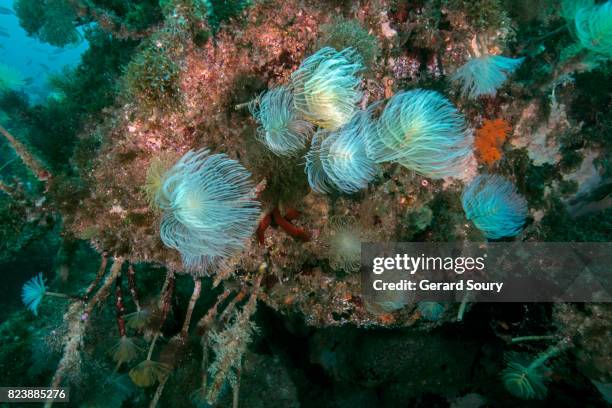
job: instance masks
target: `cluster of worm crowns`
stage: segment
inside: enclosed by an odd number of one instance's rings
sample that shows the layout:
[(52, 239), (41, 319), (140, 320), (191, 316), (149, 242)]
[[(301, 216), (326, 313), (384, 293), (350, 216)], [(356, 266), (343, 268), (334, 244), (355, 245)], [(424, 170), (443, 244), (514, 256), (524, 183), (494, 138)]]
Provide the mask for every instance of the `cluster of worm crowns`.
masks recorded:
[[(334, 192), (354, 193), (366, 187), (375, 179), (380, 163), (393, 162), (426, 177), (437, 179), (460, 176), (466, 169), (471, 159), (473, 136), (463, 116), (451, 102), (436, 91), (417, 89), (398, 92), (386, 101), (377, 101), (362, 109), (360, 105), (363, 98), (360, 74), (364, 67), (357, 52), (350, 48), (340, 51), (327, 47), (306, 58), (291, 76), (290, 83), (268, 90), (250, 104), (251, 112), (259, 125), (258, 138), (270, 151), (279, 156), (297, 156), (305, 152), (305, 170), (311, 190), (322, 194)], [(490, 239), (514, 236), (520, 232), (526, 218), (527, 208), (525, 199), (518, 194), (511, 182), (500, 176), (483, 175), (474, 180), (463, 193), (462, 202), (468, 218)], [(473, 58), (457, 71), (453, 79), (460, 83), (463, 96), (469, 98), (493, 94), (523, 60), (487, 55)]]
[[(307, 178), (312, 190), (322, 194), (337, 192), (350, 194), (365, 188), (374, 180), (382, 163), (396, 163), (423, 176), (435, 179), (460, 176), (466, 169), (472, 155), (473, 136), (463, 116), (449, 100), (436, 91), (417, 89), (398, 92), (386, 101), (378, 101), (364, 108), (360, 107), (363, 97), (359, 73), (364, 70), (360, 55), (350, 47), (341, 51), (325, 47), (304, 60), (290, 78), (290, 83), (267, 91), (247, 105), (259, 125), (258, 138), (270, 151), (279, 156), (304, 155)], [(163, 157), (150, 166), (146, 188), (149, 199), (162, 213), (160, 235), (163, 243), (181, 254), (184, 270), (198, 276), (214, 270), (232, 255), (240, 252), (257, 226), (260, 210), (256, 189), (249, 172), (238, 162), (221, 153), (212, 154), (204, 148), (188, 152), (172, 165), (174, 158)], [(466, 216), (489, 239), (499, 239), (520, 234), (527, 215), (527, 203), (510, 181), (498, 175), (483, 174), (477, 177), (465, 188), (461, 200)], [(471, 98), (494, 93), (521, 61), (503, 57), (481, 56), (472, 59), (457, 71), (454, 79), (461, 83), (463, 97)], [(358, 243), (344, 238), (352, 234), (339, 233), (337, 239), (343, 253), (358, 253)], [(24, 301), (31, 310), (36, 310), (41, 291), (24, 290)], [(356, 256), (338, 260), (347, 270), (353, 270)], [(343, 222), (344, 230), (350, 231), (350, 223)], [(38, 283), (35, 288), (45, 287)]]
[[(360, 107), (363, 96), (360, 73), (364, 70), (360, 55), (351, 48), (339, 51), (326, 46), (304, 60), (296, 71), (291, 74), (290, 83), (266, 91), (247, 105), (258, 124), (258, 139), (275, 155), (283, 157), (304, 155), (307, 178), (312, 190), (322, 194), (334, 192), (352, 194), (367, 187), (375, 178), (381, 163), (393, 162), (419, 174), (434, 179), (459, 176), (465, 171), (472, 156), (473, 136), (463, 116), (453, 104), (437, 91), (418, 89), (398, 92), (386, 101), (377, 101), (364, 108)], [(163, 212), (160, 234), (165, 245), (180, 252), (185, 270), (194, 273), (205, 273), (241, 249), (256, 226), (260, 208), (249, 172), (238, 162), (222, 154), (211, 154), (204, 149), (189, 152), (161, 176), (150, 198)], [(513, 236), (520, 232), (527, 213), (526, 203), (509, 181), (499, 176), (484, 175), (475, 179), (463, 193), (462, 202), (467, 216), (490, 240)], [(463, 96), (470, 98), (494, 93), (521, 61), (503, 57), (484, 56), (472, 59), (456, 72), (454, 79), (462, 84)]]
[[(375, 178), (382, 163), (396, 163), (423, 176), (435, 179), (460, 176), (465, 172), (472, 157), (473, 136), (463, 116), (455, 106), (441, 94), (435, 91), (419, 89), (398, 92), (386, 101), (377, 101), (364, 108), (361, 72), (365, 70), (360, 56), (352, 47), (339, 51), (326, 46), (304, 60), (291, 75), (289, 83), (264, 92), (247, 105), (258, 124), (257, 138), (275, 155), (285, 157), (303, 155), (310, 189), (318, 193), (355, 193), (367, 187)], [(185, 270), (196, 275), (207, 274), (230, 256), (240, 251), (256, 227), (260, 211), (250, 173), (238, 162), (222, 154), (211, 154), (205, 149), (188, 152), (167, 171), (163, 166), (152, 166), (156, 181), (148, 186), (149, 199), (163, 212), (160, 234), (165, 245), (180, 252)], [(523, 226), (527, 211), (526, 203), (509, 181), (499, 176), (484, 176), (476, 178), (465, 190), (462, 201), (467, 216), (490, 240), (517, 235)], [(467, 99), (494, 93), (522, 60), (495, 56), (480, 56), (469, 61), (456, 72), (454, 80), (461, 83), (462, 93)]]

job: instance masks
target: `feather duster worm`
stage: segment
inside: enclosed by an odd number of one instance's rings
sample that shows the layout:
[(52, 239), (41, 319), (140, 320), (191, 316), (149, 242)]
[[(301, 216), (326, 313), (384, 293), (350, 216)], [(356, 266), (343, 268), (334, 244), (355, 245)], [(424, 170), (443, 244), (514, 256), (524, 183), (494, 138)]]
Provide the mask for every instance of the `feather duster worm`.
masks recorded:
[(305, 171), (307, 175), (308, 182), (312, 190), (321, 193), (326, 193), (334, 190), (334, 186), (325, 171), (321, 159), (320, 151), (322, 142), (324, 141), (324, 134), (321, 132), (317, 132), (313, 137), (310, 150), (306, 155)]
[(23, 285), (21, 294), (22, 300), (27, 309), (31, 311), (37, 317), (39, 307), (42, 301), (45, 296), (51, 296), (65, 298), (71, 298), (71, 296), (61, 293), (52, 292), (48, 291), (45, 280), (42, 273), (40, 273), (29, 280)]
[(482, 231), (488, 239), (499, 239), (505, 237), (512, 237), (518, 235), (522, 229), (527, 215), (527, 203), (524, 197), (518, 194), (513, 184), (503, 177), (496, 175), (480, 175), (474, 179), (470, 185), (464, 190), (461, 200), (467, 219), (472, 221), (478, 229)]
[(351, 47), (339, 52), (329, 47), (325, 47), (303, 61), (299, 68), (290, 75), (294, 93), (294, 106), (303, 115), (305, 119), (327, 130), (335, 130), (348, 123), (357, 109), (357, 105), (361, 98), (362, 94), (359, 88), (362, 79), (355, 74), (364, 69), (359, 56)]
[(546, 351), (533, 360), (528, 360), (525, 356), (517, 354), (511, 354), (507, 362), (507, 367), (501, 372), (502, 380), (507, 391), (516, 397), (523, 399), (544, 399), (547, 394), (547, 382), (548, 382), (546, 362), (550, 359), (566, 349), (570, 344), (568, 339), (563, 339), (557, 344), (548, 348)]
[(160, 232), (162, 241), (169, 247), (176, 249), (181, 253), (184, 267), (189, 271), (202, 271), (220, 259), (228, 256), (244, 247), (244, 241), (248, 239), (255, 229), (259, 213), (259, 204), (253, 197), (254, 184), (249, 180), (250, 174), (241, 164), (223, 154), (209, 155), (207, 149), (187, 152), (166, 174), (158, 199), (158, 204), (164, 212)]
[(333, 189), (348, 193), (353, 193), (365, 188), (374, 177), (377, 168), (376, 163), (367, 156), (366, 151), (367, 138), (371, 137), (373, 126), (370, 119), (370, 111), (359, 111), (348, 124), (336, 131), (330, 132), (320, 131), (309, 152), (306, 157), (306, 170), (311, 188), (315, 191), (322, 193), (328, 193)]
[(330, 266), (335, 270), (343, 270), (348, 273), (353, 273), (359, 270), (361, 263), (361, 246), (362, 238), (365, 238), (357, 221), (354, 217), (348, 216), (332, 216), (329, 222), (329, 232), (326, 240), (328, 243), (328, 255)]
[(40, 273), (25, 283), (22, 288), (22, 300), (27, 309), (28, 309), (35, 315), (37, 315), (39, 306), (43, 299), (45, 295), (46, 291), (45, 279), (43, 277), (42, 273)]
[(397, 162), (410, 169), (427, 177), (436, 178), (455, 176), (464, 171), (471, 155), (472, 135), (467, 129), (464, 118), (449, 101), (437, 92), (417, 89), (397, 93), (389, 100), (378, 121), (375, 136), (367, 145), (368, 156), (376, 162)]
[(576, 34), (582, 47), (597, 54), (603, 55), (607, 58), (612, 58), (612, 0), (605, 3), (590, 7), (587, 5), (577, 8), (575, 15), (575, 24)]
[(460, 83), (462, 95), (467, 98), (471, 99), (475, 99), (483, 95), (494, 96), (498, 90), (512, 73), (520, 66), (525, 58), (509, 58), (501, 56), (487, 55), (471, 59), (456, 71), (451, 80)]
[(257, 103), (250, 104), (250, 109), (252, 114), (259, 124), (258, 133), (258, 139), (265, 144), (268, 149), (278, 156), (290, 156), (295, 154), (305, 148), (306, 142), (310, 136), (313, 126), (307, 121), (303, 119), (294, 107), (293, 96), (290, 91), (286, 87), (280, 86), (263, 94), (258, 98)]

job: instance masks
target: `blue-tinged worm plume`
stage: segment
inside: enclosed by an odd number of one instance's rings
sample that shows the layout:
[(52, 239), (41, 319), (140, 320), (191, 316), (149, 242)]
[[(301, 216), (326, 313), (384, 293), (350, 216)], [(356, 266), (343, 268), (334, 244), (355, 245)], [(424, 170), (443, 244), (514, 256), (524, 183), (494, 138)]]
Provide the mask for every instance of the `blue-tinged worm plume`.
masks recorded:
[(208, 149), (187, 152), (165, 175), (162, 187), (157, 199), (158, 204), (164, 211), (160, 232), (162, 241), (169, 247), (176, 249), (181, 253), (185, 269), (192, 272), (205, 272), (209, 266), (243, 248), (245, 241), (253, 234), (259, 214), (259, 204), (254, 197), (254, 186), (250, 179), (250, 173), (238, 162), (222, 154), (209, 155)]
[(566, 20), (571, 21), (575, 20), (577, 12), (581, 9), (587, 9), (593, 7), (594, 3), (594, 0), (561, 0), (561, 14)]
[(612, 0), (607, 1), (607, 2), (593, 6), (589, 6), (590, 1), (585, 3), (582, 7), (578, 7), (575, 14), (575, 23), (576, 33), (582, 47), (607, 58), (612, 58)]
[(290, 156), (297, 153), (304, 148), (313, 128), (312, 124), (302, 118), (298, 111), (294, 108), (293, 96), (290, 90), (283, 86), (279, 86), (262, 94), (258, 99), (256, 103), (250, 105), (251, 112), (259, 124), (258, 133), (258, 139), (263, 143), (275, 154), (281, 156)]
[(437, 302), (431, 301), (420, 301), (417, 308), (421, 315), (425, 320), (431, 321), (435, 321), (439, 320), (443, 313), (444, 313), (445, 309), (443, 305)]
[(321, 145), (325, 138), (325, 132), (319, 131), (313, 137), (310, 149), (305, 157), (306, 161), (305, 168), (309, 184), (312, 190), (321, 193), (327, 193), (333, 191), (335, 187), (326, 173), (322, 162), (320, 153)]
[(22, 300), (28, 310), (29, 309), (36, 316), (38, 312), (38, 308), (44, 297), (47, 289), (45, 283), (42, 273), (40, 273), (29, 280), (23, 285), (21, 294)]
[(528, 210), (525, 198), (518, 193), (510, 181), (499, 175), (478, 175), (463, 192), (461, 200), (467, 219), (472, 221), (477, 228), (483, 232), (488, 239), (497, 239), (516, 236), (520, 233), (525, 222)]
[(520, 65), (525, 58), (510, 58), (501, 56), (485, 55), (486, 56), (476, 57), (471, 59), (458, 69), (452, 77), (452, 80), (458, 82), (461, 88), (461, 92), (464, 97), (471, 99), (475, 99), (483, 95), (494, 96), (499, 88), (503, 85), (509, 75), (513, 73)]
[[(306, 170), (312, 189), (318, 192), (330, 192), (331, 188), (347, 193), (353, 193), (365, 188), (375, 175), (377, 167), (376, 163), (367, 156), (366, 151), (367, 139), (371, 137), (373, 132), (373, 126), (370, 116), (370, 109), (356, 113), (350, 122), (338, 130), (329, 132), (319, 131), (317, 136), (322, 139), (320, 143), (314, 143), (306, 157)], [(314, 174), (322, 170), (323, 174)]]
[(330, 266), (335, 270), (343, 270), (349, 273), (358, 271), (360, 267), (361, 251), (361, 244), (362, 238), (366, 238), (362, 232), (359, 224), (356, 219), (350, 216), (331, 216), (328, 223), (329, 234), (326, 240), (328, 243), (328, 255)]
[(440, 94), (434, 91), (418, 89), (396, 93), (388, 102), (377, 123), (375, 135), (368, 143), (367, 150), (368, 156), (377, 162), (398, 162), (404, 166), (426, 177), (439, 178), (450, 176), (457, 176), (465, 170), (472, 153), (472, 134), (467, 129), (464, 118), (452, 104)]
[(291, 80), (294, 96), (294, 105), (298, 111), (302, 113), (305, 119), (327, 130), (335, 130), (348, 123), (358, 108), (357, 105), (361, 98), (362, 94), (359, 88), (362, 79), (356, 74), (364, 69), (361, 59), (356, 51), (349, 47), (339, 52), (329, 47), (325, 47), (303, 61), (299, 68), (291, 74)]

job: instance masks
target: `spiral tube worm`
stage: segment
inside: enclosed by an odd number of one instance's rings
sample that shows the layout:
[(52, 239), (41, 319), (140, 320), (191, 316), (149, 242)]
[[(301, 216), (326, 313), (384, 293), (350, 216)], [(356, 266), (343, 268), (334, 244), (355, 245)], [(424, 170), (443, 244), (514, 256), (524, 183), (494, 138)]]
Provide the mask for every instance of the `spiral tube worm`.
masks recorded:
[(308, 182), (312, 190), (321, 193), (326, 193), (334, 190), (334, 186), (329, 177), (325, 171), (320, 152), (322, 143), (324, 140), (324, 134), (321, 132), (317, 132), (313, 137), (310, 149), (305, 158), (306, 162), (305, 167), (305, 171), (307, 175)]
[(320, 131), (313, 142), (310, 152), (306, 156), (306, 171), (312, 190), (322, 193), (328, 193), (333, 189), (348, 193), (353, 193), (365, 188), (374, 177), (377, 169), (376, 163), (368, 157), (366, 151), (367, 139), (372, 137), (373, 125), (370, 117), (372, 109), (356, 112), (348, 124), (338, 130), (330, 132)]
[(474, 179), (464, 191), (461, 198), (462, 203), (467, 219), (472, 221), (476, 227), (482, 231), (488, 239), (499, 239), (505, 237), (512, 237), (518, 235), (524, 225), (528, 210), (525, 198), (518, 194), (513, 184), (508, 180), (498, 175), (480, 175)]
[(249, 238), (255, 229), (259, 213), (259, 204), (253, 196), (254, 186), (249, 179), (251, 174), (239, 163), (223, 154), (209, 155), (208, 150), (189, 151), (165, 174), (163, 184), (157, 200), (164, 213), (160, 232), (161, 238), (166, 246), (176, 249), (181, 253), (185, 270), (197, 274), (206, 273), (210, 266), (242, 249), (245, 241)]
[(249, 105), (251, 113), (259, 124), (258, 133), (258, 138), (270, 151), (279, 156), (290, 156), (294, 155), (304, 148), (313, 128), (312, 124), (302, 118), (301, 114), (295, 109), (292, 92), (283, 85), (262, 94), (255, 102)]
[(293, 99), (295, 108), (303, 115), (305, 119), (327, 130), (335, 130), (348, 123), (357, 109), (357, 105), (363, 95), (359, 89), (361, 78), (356, 74), (364, 69), (359, 55), (354, 49), (350, 48), (339, 51), (329, 47), (324, 47), (303, 61), (299, 68), (291, 74), (291, 83), (294, 95)]
[(512, 58), (496, 55), (484, 55), (469, 60), (454, 73), (452, 80), (460, 83), (462, 95), (467, 98), (474, 99), (484, 95), (495, 96), (498, 90), (512, 73), (522, 64), (524, 58)]
[(88, 303), (87, 307), (85, 311), (85, 317), (88, 318), (91, 314), (95, 306), (99, 303), (106, 299), (109, 294), (112, 285), (120, 275), (121, 271), (124, 261), (124, 257), (116, 257), (107, 277), (100, 288)]
[(396, 162), (424, 176), (437, 179), (461, 174), (466, 168), (472, 153), (472, 134), (467, 130), (464, 118), (452, 104), (440, 94), (434, 91), (417, 89), (397, 93), (388, 101), (377, 123), (375, 137), (369, 139), (367, 149), (368, 156), (376, 162)]
[(575, 15), (575, 27), (577, 36), (582, 47), (588, 50), (607, 58), (612, 58), (612, 0), (607, 2), (591, 6), (587, 4), (577, 8)]
[(310, 240), (310, 236), (309, 232), (305, 230), (294, 225), (281, 215), (279, 208), (275, 208), (272, 213), (273, 218), (275, 223), (291, 236), (302, 241), (306, 242)]

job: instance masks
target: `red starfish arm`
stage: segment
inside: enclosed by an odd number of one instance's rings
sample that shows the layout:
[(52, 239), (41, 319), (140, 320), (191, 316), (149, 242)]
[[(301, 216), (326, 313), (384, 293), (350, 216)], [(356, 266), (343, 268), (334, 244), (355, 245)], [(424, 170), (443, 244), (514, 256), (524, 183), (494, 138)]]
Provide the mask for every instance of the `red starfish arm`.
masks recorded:
[(292, 224), (281, 216), (280, 212), (277, 207), (272, 213), (274, 220), (274, 222), (286, 232), (294, 238), (299, 239), (303, 241), (307, 241), (310, 239), (310, 235), (307, 231)]
[(258, 227), (256, 231), (256, 234), (260, 245), (263, 245), (265, 241), (265, 232), (271, 223), (272, 218), (270, 213), (267, 213), (260, 221)]

